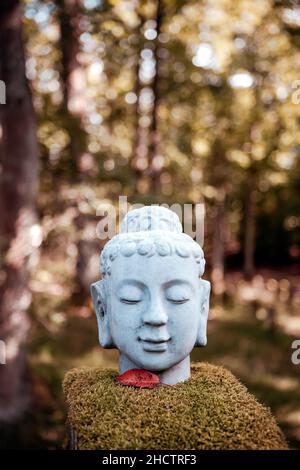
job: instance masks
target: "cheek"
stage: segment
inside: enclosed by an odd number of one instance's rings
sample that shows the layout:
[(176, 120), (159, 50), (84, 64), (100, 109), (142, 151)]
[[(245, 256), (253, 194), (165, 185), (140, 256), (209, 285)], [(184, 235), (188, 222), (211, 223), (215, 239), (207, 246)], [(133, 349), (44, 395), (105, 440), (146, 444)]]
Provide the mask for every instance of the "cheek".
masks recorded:
[(191, 301), (185, 304), (173, 306), (169, 312), (169, 323), (170, 333), (176, 337), (181, 343), (188, 342), (196, 340), (199, 322), (199, 311), (197, 311), (197, 303)]
[(118, 335), (127, 336), (134, 332), (139, 325), (140, 314), (139, 307), (131, 305), (127, 305), (116, 300), (111, 302), (111, 316), (110, 314), (111, 322), (111, 328), (113, 335)]

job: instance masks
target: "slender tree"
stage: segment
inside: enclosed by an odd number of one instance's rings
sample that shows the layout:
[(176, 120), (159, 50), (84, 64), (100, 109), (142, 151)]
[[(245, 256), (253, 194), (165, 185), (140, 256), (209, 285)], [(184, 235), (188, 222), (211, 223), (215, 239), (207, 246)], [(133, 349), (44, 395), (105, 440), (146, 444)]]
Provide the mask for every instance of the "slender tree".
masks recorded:
[(70, 136), (70, 165), (75, 177), (78, 175), (80, 158), (85, 151), (86, 143), (86, 134), (83, 128), (82, 121), (86, 108), (84, 93), (85, 89), (85, 72), (81, 64), (78, 59), (78, 55), (80, 51), (80, 44), (79, 40), (81, 32), (80, 21), (82, 17), (81, 4), (81, 0), (57, 0), (58, 12), (60, 31), (60, 42), (62, 54), (61, 61), (61, 78), (63, 89), (63, 111), (65, 115), (65, 119)]
[(146, 143), (147, 135), (147, 131), (141, 126), (140, 121), (141, 114), (140, 113), (140, 94), (142, 89), (142, 85), (140, 76), (141, 66), (141, 53), (143, 48), (144, 42), (142, 38), (142, 29), (144, 22), (144, 16), (140, 13), (137, 12), (139, 17), (139, 23), (136, 32), (137, 37), (139, 38), (135, 59), (135, 81), (134, 90), (136, 97), (135, 109), (134, 130), (133, 155), (131, 164), (133, 169), (135, 181), (134, 182), (135, 191), (138, 192), (138, 183), (143, 171), (143, 160), (147, 158), (147, 151), (148, 151)]
[[(58, 8), (58, 17), (60, 30), (61, 60), (61, 79), (63, 91), (63, 112), (65, 125), (70, 135), (70, 142), (68, 156), (68, 168), (72, 176), (72, 180), (77, 183), (82, 183), (84, 180), (84, 176), (81, 172), (80, 160), (86, 151), (87, 142), (86, 133), (84, 128), (83, 121), (86, 112), (85, 89), (85, 72), (84, 68), (78, 59), (80, 50), (80, 36), (83, 31), (80, 22), (83, 18), (82, 0), (56, 0)], [(76, 267), (76, 300), (82, 303), (89, 294), (90, 275), (88, 262), (95, 250), (95, 240), (85, 240), (81, 234), (77, 246), (78, 253)], [(87, 218), (79, 214), (75, 221), (76, 227), (82, 235), (85, 226), (88, 222)]]
[(213, 289), (215, 294), (223, 294), (225, 288), (224, 281), (225, 244), (225, 204), (226, 194), (224, 184), (225, 186), (224, 163), (224, 147), (220, 138), (217, 136), (212, 149), (212, 167), (213, 171), (211, 179), (216, 192), (216, 195), (214, 203), (214, 212), (212, 220), (212, 229), (213, 233), (212, 242), (212, 271)]
[(30, 264), (33, 260), (34, 248), (37, 229), (36, 222), (35, 200), (37, 190), (38, 168), (38, 149), (35, 117), (30, 93), (25, 74), (25, 64), (22, 31), (22, 6), (20, 0), (2, 0), (0, 6), (0, 56), (1, 78), (6, 84), (6, 103), (1, 109), (2, 138), (1, 146), (0, 201), (1, 222), (0, 227), (0, 258), (1, 262), (0, 299), (0, 338), (6, 343), (6, 364), (0, 367), (0, 422), (13, 422), (21, 415), (27, 404), (25, 344), (29, 325), (26, 311), (30, 303), (30, 294), (27, 283)]
[(155, 62), (155, 74), (152, 82), (153, 100), (153, 105), (152, 118), (150, 128), (150, 139), (149, 158), (150, 180), (150, 187), (153, 193), (157, 192), (159, 185), (159, 177), (161, 169), (161, 165), (158, 158), (159, 156), (160, 139), (158, 125), (158, 115), (160, 96), (159, 71), (159, 57), (158, 53), (159, 45), (159, 37), (163, 20), (164, 13), (163, 0), (157, 0), (156, 7), (156, 13), (155, 17), (156, 23), (156, 37), (153, 55)]
[(254, 196), (255, 190), (257, 186), (256, 179), (257, 181), (257, 174), (254, 164), (249, 170), (245, 200), (245, 221), (244, 244), (244, 264), (243, 268), (244, 274), (245, 279), (250, 280), (253, 278), (255, 270), (254, 256), (255, 252), (255, 209)]

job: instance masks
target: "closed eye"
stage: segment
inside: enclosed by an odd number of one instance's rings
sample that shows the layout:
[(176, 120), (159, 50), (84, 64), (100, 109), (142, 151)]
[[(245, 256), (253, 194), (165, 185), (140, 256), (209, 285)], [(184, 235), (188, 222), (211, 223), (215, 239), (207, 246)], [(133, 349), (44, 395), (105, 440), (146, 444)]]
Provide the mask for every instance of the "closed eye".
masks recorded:
[(182, 304), (188, 302), (189, 300), (188, 298), (184, 299), (172, 299), (168, 298), (167, 300), (175, 304)]
[(121, 298), (120, 300), (122, 303), (129, 304), (131, 305), (139, 303), (142, 300), (136, 300)]

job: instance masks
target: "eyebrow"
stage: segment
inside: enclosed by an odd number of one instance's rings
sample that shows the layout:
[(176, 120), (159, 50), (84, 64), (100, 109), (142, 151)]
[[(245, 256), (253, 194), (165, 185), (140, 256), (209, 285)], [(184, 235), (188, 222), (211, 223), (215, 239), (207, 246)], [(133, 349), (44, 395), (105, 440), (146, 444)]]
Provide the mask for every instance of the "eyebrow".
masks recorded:
[(146, 287), (146, 285), (142, 282), (140, 280), (132, 279), (127, 279), (118, 283), (117, 288), (117, 290), (119, 290), (125, 287), (132, 286), (133, 286), (137, 287), (141, 289), (145, 289)]
[(163, 285), (164, 288), (168, 288), (173, 286), (176, 285), (183, 285), (191, 288), (193, 287), (192, 284), (188, 281), (184, 279), (173, 279), (169, 281), (168, 281), (165, 283)]

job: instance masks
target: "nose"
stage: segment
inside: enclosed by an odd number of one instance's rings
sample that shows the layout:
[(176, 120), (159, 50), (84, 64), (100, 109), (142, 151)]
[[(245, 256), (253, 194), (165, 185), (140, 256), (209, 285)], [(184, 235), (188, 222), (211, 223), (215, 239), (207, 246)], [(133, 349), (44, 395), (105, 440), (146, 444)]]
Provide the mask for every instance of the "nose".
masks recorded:
[(155, 305), (151, 305), (149, 309), (145, 312), (143, 317), (143, 321), (145, 325), (156, 326), (162, 326), (167, 324), (168, 317), (162, 306), (158, 303), (153, 304)]

